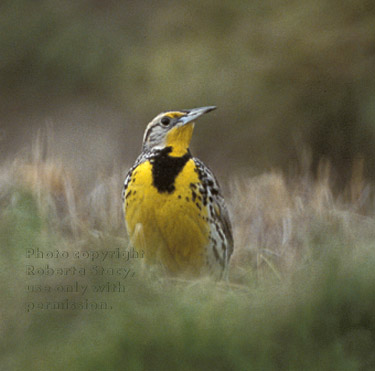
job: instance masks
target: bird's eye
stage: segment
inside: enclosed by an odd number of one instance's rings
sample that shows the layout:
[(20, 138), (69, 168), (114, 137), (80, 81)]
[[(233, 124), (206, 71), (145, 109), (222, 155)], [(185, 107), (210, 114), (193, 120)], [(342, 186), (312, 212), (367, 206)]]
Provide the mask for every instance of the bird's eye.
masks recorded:
[(170, 123), (170, 119), (168, 117), (164, 117), (161, 119), (161, 123), (166, 126)]

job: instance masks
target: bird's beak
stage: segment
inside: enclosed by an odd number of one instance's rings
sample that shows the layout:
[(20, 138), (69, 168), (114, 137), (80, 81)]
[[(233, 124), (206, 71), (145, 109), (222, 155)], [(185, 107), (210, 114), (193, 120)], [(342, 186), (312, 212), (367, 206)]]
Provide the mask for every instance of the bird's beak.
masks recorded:
[(206, 107), (196, 108), (182, 111), (187, 113), (183, 116), (178, 120), (178, 124), (184, 125), (194, 120), (204, 114), (216, 109), (216, 106), (208, 106)]

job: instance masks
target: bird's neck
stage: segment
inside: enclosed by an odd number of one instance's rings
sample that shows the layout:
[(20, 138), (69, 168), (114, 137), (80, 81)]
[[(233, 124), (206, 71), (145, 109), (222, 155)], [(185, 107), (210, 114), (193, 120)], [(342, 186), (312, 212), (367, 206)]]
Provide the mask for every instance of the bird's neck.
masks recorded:
[(167, 135), (166, 138), (165, 146), (171, 148), (171, 152), (169, 152), (169, 157), (181, 157), (185, 155), (185, 154), (189, 152), (189, 147), (194, 127), (194, 123), (188, 123), (188, 124), (178, 127), (173, 128)]

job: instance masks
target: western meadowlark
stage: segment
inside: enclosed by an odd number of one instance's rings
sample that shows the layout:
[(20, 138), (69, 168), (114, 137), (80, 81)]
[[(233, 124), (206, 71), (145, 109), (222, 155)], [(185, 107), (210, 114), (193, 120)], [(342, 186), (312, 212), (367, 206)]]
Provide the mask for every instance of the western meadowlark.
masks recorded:
[(200, 116), (217, 108), (212, 106), (187, 110), (162, 112), (148, 124), (144, 134), (142, 152), (126, 176), (122, 195), (126, 227), (132, 245), (138, 250), (144, 250), (146, 262), (158, 262), (172, 273), (185, 273), (193, 275), (208, 273), (220, 278), (226, 273), (230, 257), (233, 251), (233, 238), (230, 220), (218, 182), (213, 174), (199, 159), (192, 157), (189, 147), (194, 127), (194, 120)]

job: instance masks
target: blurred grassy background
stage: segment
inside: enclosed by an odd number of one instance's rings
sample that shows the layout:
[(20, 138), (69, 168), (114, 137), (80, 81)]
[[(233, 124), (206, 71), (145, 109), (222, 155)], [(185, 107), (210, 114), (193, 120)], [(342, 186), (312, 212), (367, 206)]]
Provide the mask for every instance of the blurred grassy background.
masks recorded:
[[(0, 368), (6, 370), (44, 370), (143, 369), (368, 370), (375, 369), (375, 195), (373, 182), (375, 177), (375, 2), (362, 0), (342, 1), (191, 1), (127, 2), (88, 0), (65, 2), (54, 0), (2, 0), (0, 4), (0, 287), (4, 297), (0, 304)], [(47, 311), (25, 313), (24, 303), (28, 300), (61, 300), (61, 294), (25, 294), (25, 249), (98, 250), (128, 247), (121, 212), (121, 188), (126, 171), (140, 152), (142, 134), (147, 123), (162, 110), (217, 105), (219, 109), (197, 123), (192, 150), (219, 175), (232, 216), (236, 248), (231, 264), (230, 284), (217, 284), (205, 279), (187, 282), (162, 278), (149, 271), (134, 278), (123, 295), (108, 295), (114, 308), (111, 312)], [(71, 284), (71, 278), (50, 278), (50, 284)], [(87, 284), (106, 283), (106, 279), (88, 278)], [(35, 278), (34, 283), (46, 283), (46, 278)], [(73, 294), (65, 295), (72, 301), (78, 298)]]
[[(264, 169), (300, 167), (302, 151), (309, 151), (314, 171), (322, 157), (332, 160), (339, 185), (348, 179), (348, 169), (356, 158), (363, 158), (366, 177), (375, 178), (375, 158), (373, 154), (375, 139), (375, 3), (367, 0), (335, 1), (218, 1), (190, 1), (128, 2), (84, 0), (65, 3), (54, 0), (45, 1), (3, 0), (0, 6), (0, 84), (1, 88), (0, 109), (3, 130), (2, 155), (11, 154), (30, 139), (30, 134), (35, 128), (48, 122), (58, 128), (61, 148), (67, 145), (82, 168), (93, 169), (101, 159), (105, 167), (113, 160), (131, 163), (138, 152), (144, 127), (156, 114), (164, 110), (195, 107), (215, 104), (221, 109), (205, 118), (206, 122), (198, 127), (192, 147), (218, 171), (241, 169), (258, 173)], [(75, 148), (82, 146), (94, 146), (89, 158)]]

